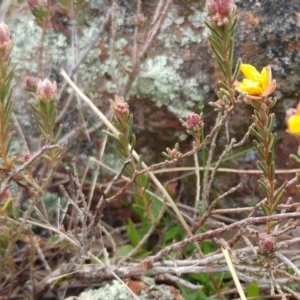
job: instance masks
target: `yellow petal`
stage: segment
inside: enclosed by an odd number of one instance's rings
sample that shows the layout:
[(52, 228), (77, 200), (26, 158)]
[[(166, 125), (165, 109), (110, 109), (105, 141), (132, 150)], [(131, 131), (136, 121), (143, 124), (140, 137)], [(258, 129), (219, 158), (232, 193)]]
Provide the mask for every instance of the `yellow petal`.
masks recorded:
[(274, 80), (267, 86), (266, 90), (265, 88), (261, 94), (262, 97), (266, 97), (273, 93), (275, 91), (276, 87), (276, 81)]
[(288, 117), (287, 123), (289, 132), (293, 134), (298, 134), (296, 135), (300, 134), (300, 116), (298, 115), (294, 115), (289, 118)]
[(243, 92), (247, 93), (250, 95), (260, 95), (262, 91), (261, 86), (259, 81), (255, 81), (247, 79), (243, 79), (242, 83), (237, 88)]
[(269, 81), (269, 76), (267, 68), (263, 68), (262, 72), (261, 73), (261, 82), (262, 90), (264, 91), (268, 86), (270, 82)]
[(254, 66), (253, 66), (249, 64), (241, 64), (240, 69), (246, 78), (250, 80), (256, 81), (260, 81), (261, 79), (261, 75)]

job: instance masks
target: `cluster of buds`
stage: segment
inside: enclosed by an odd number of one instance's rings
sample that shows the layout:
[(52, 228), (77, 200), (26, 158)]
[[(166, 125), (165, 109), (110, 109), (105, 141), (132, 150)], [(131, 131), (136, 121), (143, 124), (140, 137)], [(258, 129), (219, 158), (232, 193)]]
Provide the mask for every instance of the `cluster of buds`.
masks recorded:
[(38, 100), (42, 101), (46, 101), (56, 99), (57, 95), (57, 86), (56, 82), (53, 82), (53, 83), (48, 79), (44, 79), (43, 81), (41, 80), (38, 81), (36, 91), (36, 96)]
[(218, 26), (222, 26), (228, 24), (228, 23), (231, 18), (235, 13), (236, 7), (233, 0), (207, 0), (206, 2), (206, 6), (209, 17), (212, 24), (216, 24)]
[(7, 25), (3, 22), (1, 22), (0, 25), (0, 58), (1, 62), (7, 62), (8, 58), (9, 58), (12, 47), (12, 39), (11, 41), (9, 30)]
[(266, 233), (261, 233), (263, 234), (259, 234), (259, 239), (258, 246), (261, 254), (267, 254), (271, 253), (275, 251), (277, 247), (276, 246), (275, 238), (271, 235)]
[(231, 104), (230, 100), (225, 96), (224, 95), (220, 95), (219, 99), (217, 101), (213, 102), (209, 102), (209, 106), (210, 104), (214, 109), (216, 111), (225, 111), (230, 108), (230, 104)]
[(181, 124), (187, 129), (187, 133), (191, 134), (195, 139), (198, 146), (200, 144), (201, 138), (201, 132), (204, 125), (203, 121), (202, 120), (202, 114), (200, 114), (200, 115), (193, 112), (189, 113), (191, 114), (188, 114), (185, 120), (180, 119)]
[(110, 99), (110, 107), (113, 113), (117, 118), (126, 119), (129, 115), (129, 106), (127, 102), (125, 101), (123, 97), (115, 96), (115, 100)]
[(179, 150), (179, 145), (177, 142), (175, 145), (175, 148), (171, 149), (170, 148), (166, 148), (166, 152), (161, 153), (168, 159), (171, 160), (175, 159), (176, 160), (182, 157), (182, 153)]

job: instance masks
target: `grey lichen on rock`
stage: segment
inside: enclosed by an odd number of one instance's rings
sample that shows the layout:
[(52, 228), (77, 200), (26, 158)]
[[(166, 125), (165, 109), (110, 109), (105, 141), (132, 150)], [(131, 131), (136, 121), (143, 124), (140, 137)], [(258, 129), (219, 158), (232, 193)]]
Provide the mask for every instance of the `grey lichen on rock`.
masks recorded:
[(69, 297), (64, 300), (67, 300), (102, 300), (107, 299), (107, 300), (111, 299), (118, 300), (133, 300), (133, 298), (126, 289), (123, 284), (122, 284), (115, 280), (113, 280), (111, 284), (107, 284), (103, 287), (98, 289), (92, 289), (88, 291), (82, 292), (79, 296), (75, 297)]
[[(132, 297), (124, 285), (126, 283), (120, 283), (119, 281), (113, 280), (113, 281), (98, 289), (92, 289), (88, 291), (83, 292), (78, 296), (74, 296), (66, 298), (65, 300), (122, 300), (134, 300), (133, 295)], [(184, 300), (181, 296), (179, 291), (173, 287), (168, 286), (163, 284), (159, 285), (155, 284), (155, 282), (151, 277), (146, 277), (141, 282), (141, 286), (138, 288), (139, 292), (137, 293), (138, 299), (143, 300), (159, 299), (162, 300)], [(138, 285), (138, 281), (134, 283)]]

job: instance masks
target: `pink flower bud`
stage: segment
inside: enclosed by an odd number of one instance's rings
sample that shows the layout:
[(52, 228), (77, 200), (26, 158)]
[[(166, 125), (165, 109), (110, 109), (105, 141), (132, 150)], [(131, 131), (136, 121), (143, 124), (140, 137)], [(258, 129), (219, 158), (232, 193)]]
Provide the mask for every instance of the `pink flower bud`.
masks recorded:
[(30, 153), (26, 153), (25, 155), (24, 153), (24, 161), (26, 162), (31, 158), (31, 154)]
[(232, 7), (233, 7), (233, 0), (207, 0), (206, 3), (212, 14), (218, 14), (222, 17), (228, 16)]
[(110, 107), (115, 115), (117, 116), (121, 116), (125, 117), (128, 116), (129, 112), (129, 106), (126, 101), (125, 101), (123, 97), (121, 97), (115, 96), (115, 100), (114, 102), (111, 98), (110, 101)]
[(260, 250), (260, 251), (265, 252), (270, 252), (275, 250), (276, 248), (276, 244), (275, 239), (272, 235), (264, 233), (259, 235), (259, 242), (258, 246)]
[(44, 99), (45, 100), (49, 100), (57, 97), (57, 86), (55, 80), (53, 83), (48, 79), (44, 79), (43, 81), (41, 80), (38, 81), (36, 94), (38, 98)]
[(136, 24), (136, 25), (141, 26), (143, 26), (145, 22), (145, 18), (143, 14), (139, 13), (140, 14), (137, 14), (135, 18)]
[(37, 83), (35, 78), (30, 76), (27, 76), (25, 79), (25, 81), (26, 89), (30, 91), (34, 92), (36, 91)]
[(10, 191), (9, 188), (7, 188), (0, 193), (1, 199), (5, 200), (11, 197), (12, 196)]
[(231, 13), (234, 7), (234, 0), (206, 0), (206, 6), (210, 17), (210, 21), (213, 22), (217, 23), (218, 26), (228, 23)]
[(9, 30), (7, 25), (3, 22), (1, 22), (0, 25), (0, 47), (3, 48), (4, 48), (11, 42)]
[(186, 121), (186, 126), (188, 129), (192, 129), (199, 128), (201, 127), (203, 123), (201, 119), (200, 115), (197, 114), (193, 112), (188, 115), (187, 114)]
[(288, 108), (286, 111), (286, 120), (290, 118), (292, 116), (297, 114), (297, 109), (293, 108)]

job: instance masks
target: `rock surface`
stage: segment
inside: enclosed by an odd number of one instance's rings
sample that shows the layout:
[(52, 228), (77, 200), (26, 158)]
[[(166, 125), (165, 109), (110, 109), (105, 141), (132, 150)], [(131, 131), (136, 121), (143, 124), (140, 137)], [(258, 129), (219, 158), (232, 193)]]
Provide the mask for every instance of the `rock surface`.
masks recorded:
[[(179, 140), (182, 152), (191, 147), (191, 140), (173, 116), (185, 116), (190, 110), (199, 111), (199, 101), (202, 95), (205, 104), (216, 99), (218, 74), (214, 60), (206, 39), (208, 32), (204, 25), (206, 16), (204, 0), (175, 1), (169, 13), (160, 33), (151, 46), (143, 63), (140, 72), (127, 95), (135, 120), (135, 131), (138, 137), (138, 151), (143, 154), (146, 161), (153, 163), (164, 159), (160, 154), (167, 147), (172, 147)], [(286, 109), (296, 105), (299, 96), (300, 78), (298, 74), (300, 61), (300, 33), (299, 22), (300, 2), (295, 0), (287, 1), (284, 6), (282, 0), (264, 1), (244, 1), (236, 1), (240, 18), (238, 28), (235, 36), (236, 44), (235, 58), (241, 57), (245, 63), (251, 63), (259, 69), (270, 64), (273, 70), (273, 76), (279, 84), (275, 94), (278, 98), (278, 102), (274, 109), (276, 115), (275, 128), (280, 138), (276, 152), (279, 158), (278, 167), (282, 168), (295, 167), (294, 163), (287, 158), (288, 154), (297, 150), (297, 140), (286, 135), (284, 118)], [(33, 19), (28, 9), (24, 8), (11, 16), (10, 24), (14, 35), (15, 45), (13, 59), (18, 63), (16, 68), (18, 87), (15, 91), (15, 111), (22, 127), (33, 146), (34, 127), (30, 119), (31, 112), (28, 105), (28, 96), (24, 95), (22, 82), (26, 74), (37, 76), (37, 62), (36, 55), (41, 32), (34, 24)], [(127, 78), (110, 49), (110, 26), (108, 26), (96, 46), (90, 53), (79, 69), (78, 84), (102, 111), (108, 110), (108, 99), (126, 83)], [(52, 27), (46, 35), (44, 46), (44, 76), (49, 76), (60, 82), (59, 71), (61, 67), (69, 70), (72, 64), (72, 54), (70, 42), (71, 23), (68, 16), (62, 15), (58, 18), (57, 7), (53, 7)], [(116, 54), (126, 67), (131, 67), (132, 45), (136, 0), (118, 1), (119, 8), (116, 12), (116, 37), (115, 42)], [(91, 9), (85, 15), (87, 26), (83, 26), (79, 34), (79, 51), (83, 51), (87, 46), (102, 22), (111, 2), (104, 0), (90, 1)], [(216, 179), (216, 195), (238, 182), (244, 182), (245, 189), (239, 199), (252, 199), (251, 194), (256, 193), (257, 178), (246, 174), (229, 176), (227, 174)], [(251, 122), (252, 109), (244, 105), (233, 115), (230, 126), (232, 135), (240, 139)], [(229, 161), (226, 166), (231, 168), (256, 169), (257, 152), (251, 149), (252, 143), (250, 139), (244, 147), (249, 149), (246, 156), (240, 156)], [(87, 143), (84, 135), (79, 141), (76, 134), (74, 142), (70, 141), (72, 155), (82, 156), (82, 160), (86, 161), (95, 148), (96, 139), (92, 139), (92, 143)], [(142, 47), (157, 3), (144, 1), (142, 8), (146, 21), (137, 44)], [(78, 127), (78, 108), (75, 100), (63, 121), (66, 133)], [(209, 132), (216, 114), (206, 104), (204, 109), (205, 131)], [(224, 138), (220, 136), (218, 144), (217, 154), (223, 151)], [(96, 121), (90, 110), (83, 106), (83, 110), (90, 119)], [(70, 92), (68, 89), (61, 103), (62, 107)], [(188, 189), (192, 191), (190, 197), (194, 198), (194, 189)], [(194, 165), (192, 161), (183, 163)], [(158, 138), (164, 141), (157, 144)], [(249, 198), (243, 196), (250, 193)]]

